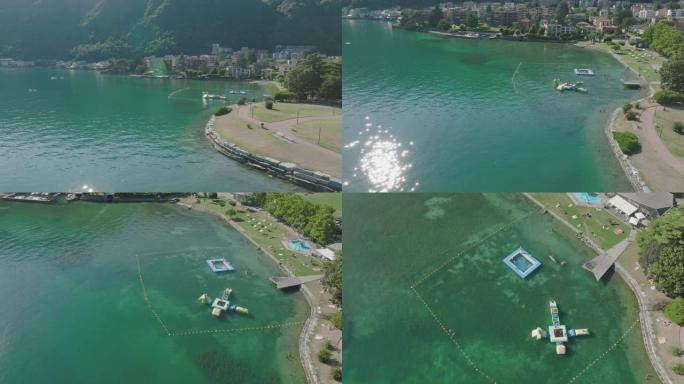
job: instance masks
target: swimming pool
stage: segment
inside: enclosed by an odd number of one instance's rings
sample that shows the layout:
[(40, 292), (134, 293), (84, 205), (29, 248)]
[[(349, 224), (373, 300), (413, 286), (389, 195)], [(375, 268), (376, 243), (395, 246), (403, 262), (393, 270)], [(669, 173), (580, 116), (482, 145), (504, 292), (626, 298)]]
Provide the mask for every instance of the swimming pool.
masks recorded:
[(599, 194), (595, 193), (579, 192), (581, 193), (574, 193), (572, 194), (576, 197), (575, 198), (584, 203), (591, 204), (600, 204), (602, 200), (601, 196)]
[(292, 240), (288, 241), (288, 246), (291, 250), (299, 252), (306, 253), (310, 252), (310, 248), (309, 244), (305, 241), (298, 239), (294, 240)]

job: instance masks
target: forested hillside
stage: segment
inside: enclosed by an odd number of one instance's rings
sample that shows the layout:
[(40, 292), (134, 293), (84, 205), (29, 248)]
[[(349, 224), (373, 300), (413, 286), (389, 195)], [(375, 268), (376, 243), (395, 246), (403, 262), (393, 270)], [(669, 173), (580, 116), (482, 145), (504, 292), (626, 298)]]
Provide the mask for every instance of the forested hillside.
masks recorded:
[(326, 54), (340, 54), (340, 0), (30, 0), (0, 0), (0, 57), (31, 58), (81, 58), (93, 60), (115, 57), (134, 57), (172, 53), (207, 53), (212, 43), (217, 42), (224, 46), (238, 48), (243, 46), (270, 49), (277, 45), (313, 45)]

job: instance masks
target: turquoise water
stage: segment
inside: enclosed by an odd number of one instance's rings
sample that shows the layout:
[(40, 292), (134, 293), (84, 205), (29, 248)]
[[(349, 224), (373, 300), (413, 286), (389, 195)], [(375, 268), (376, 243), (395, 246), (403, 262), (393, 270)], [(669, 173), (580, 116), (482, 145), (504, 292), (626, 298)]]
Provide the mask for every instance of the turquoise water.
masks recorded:
[(584, 203), (597, 204), (601, 203), (602, 199), (601, 199), (600, 195), (599, 195), (595, 193), (579, 192), (580, 193), (574, 193), (575, 197)]
[[(48, 205), (0, 202), (0, 304), (0, 383), (265, 383), (299, 384), (305, 380), (298, 352), (298, 336), (310, 309), (300, 292), (279, 292), (267, 278), (277, 273), (276, 265), (233, 229), (214, 217), (166, 204), (100, 204), (78, 203)], [(232, 288), (231, 303), (250, 309), (250, 316), (233, 313), (215, 319), (209, 308), (196, 302), (203, 291), (218, 298), (225, 288)], [(215, 274), (206, 263), (206, 259), (228, 257), (238, 270), (232, 273)], [(290, 322), (298, 324), (280, 328), (262, 328)], [(164, 326), (174, 335), (169, 337)]]
[(103, 74), (89, 71), (63, 71), (47, 69), (0, 69), (0, 173), (0, 191), (80, 191), (85, 184), (99, 191), (148, 191), (247, 190), (293, 190), (297, 187), (245, 167), (217, 153), (204, 135), (204, 127), (210, 116), (222, 103), (217, 101), (204, 103), (201, 98), (202, 92), (227, 93), (232, 89), (247, 90), (246, 97), (260, 99), (266, 90), (261, 86), (241, 82), (145, 79)]
[[(595, 255), (567, 228), (520, 195), (500, 194), (348, 194), (343, 196), (345, 209), (365, 214), (345, 217), (344, 307), (345, 383), (526, 383), (533, 384), (568, 383), (575, 377), (574, 383), (637, 384), (658, 382), (645, 351), (639, 326), (636, 300), (631, 290), (616, 274), (598, 282), (581, 265)], [(548, 303), (555, 299), (559, 305), (561, 323), (571, 328), (588, 328), (592, 335), (573, 338), (567, 343), (568, 355), (556, 356), (554, 345), (547, 340), (537, 341), (529, 335), (535, 327), (547, 328), (551, 324)], [(522, 279), (501, 261), (520, 245), (544, 264), (526, 279)]]
[[(348, 20), (343, 22), (344, 91), (344, 176), (348, 191), (487, 191), (631, 190), (630, 185), (613, 154), (603, 131), (612, 111), (631, 98), (643, 96), (645, 92), (625, 90), (618, 80), (634, 76), (609, 55), (564, 44), (546, 43), (523, 43), (484, 39), (477, 40), (448, 38), (394, 29), (385, 22)], [(555, 77), (567, 81), (583, 80), (590, 93), (558, 92), (552, 87)], [(596, 69), (597, 77), (576, 76), (572, 70), (579, 67)]]

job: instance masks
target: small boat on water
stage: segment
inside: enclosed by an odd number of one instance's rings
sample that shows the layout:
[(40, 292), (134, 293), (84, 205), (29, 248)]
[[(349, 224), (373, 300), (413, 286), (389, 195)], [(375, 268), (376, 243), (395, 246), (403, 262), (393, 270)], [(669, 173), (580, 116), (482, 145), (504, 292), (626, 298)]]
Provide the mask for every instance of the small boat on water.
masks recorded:
[(581, 76), (595, 76), (595, 72), (591, 69), (585, 68), (575, 68), (574, 71), (575, 74)]
[(208, 92), (203, 92), (202, 94), (202, 98), (205, 100), (210, 100), (214, 99), (221, 100), (226, 100), (226, 96), (220, 95), (209, 94)]

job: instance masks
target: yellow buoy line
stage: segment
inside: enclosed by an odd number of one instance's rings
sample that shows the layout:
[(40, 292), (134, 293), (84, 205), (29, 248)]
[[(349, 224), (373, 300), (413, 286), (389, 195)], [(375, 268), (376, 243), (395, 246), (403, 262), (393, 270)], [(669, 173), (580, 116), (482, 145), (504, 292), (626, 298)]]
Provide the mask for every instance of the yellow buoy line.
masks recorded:
[(628, 328), (615, 343), (614, 343), (605, 351), (599, 355), (584, 368), (576, 375), (571, 379), (570, 379), (568, 383), (573, 383), (584, 374), (592, 367), (598, 362), (604, 358), (609, 353), (615, 349), (619, 345), (620, 345), (625, 338), (635, 327), (640, 321), (638, 317)]
[(512, 76), (512, 84), (515, 92), (518, 93), (517, 87), (516, 83), (515, 78), (519, 71), (523, 63), (524, 62), (520, 62), (516, 68)]
[(296, 322), (288, 322), (255, 327), (232, 328), (218, 329), (198, 330), (179, 332), (174, 332), (169, 334), (169, 336), (179, 336), (200, 335), (222, 333), (244, 332), (253, 331), (263, 331), (276, 329), (294, 326), (299, 326), (305, 324), (305, 321), (298, 321)]
[(421, 301), (427, 310), (442, 330), (456, 347), (466, 360), (469, 366), (475, 371), (486, 379), (491, 383), (496, 383), (492, 376), (487, 373), (478, 366), (474, 361), (466, 352), (463, 347), (458, 341), (455, 336), (455, 332), (445, 326), (433, 310), (418, 291), (413, 287), (411, 288)]
[(193, 330), (177, 332), (172, 332), (161, 318), (152, 305), (147, 293), (141, 266), (140, 261), (140, 257), (136, 253), (136, 260), (138, 271), (138, 277), (142, 290), (144, 300), (149, 309), (160, 325), (168, 337), (169, 336), (179, 336), (200, 335), (224, 333), (229, 333), (253, 331), (265, 331), (294, 326), (301, 326), (305, 324), (305, 321), (295, 321), (259, 326), (235, 328), (212, 329), (202, 330)]
[(532, 214), (537, 212), (535, 211), (531, 211), (513, 220), (507, 224), (505, 224), (495, 231), (485, 236), (480, 240), (464, 249), (446, 260), (435, 269), (428, 273), (424, 276), (418, 280), (413, 283), (410, 287), (412, 289), (420, 284), (429, 278), (437, 272), (445, 267), (449, 264), (453, 262), (456, 258), (480, 246), (482, 243), (510, 227), (514, 224), (526, 218)]

